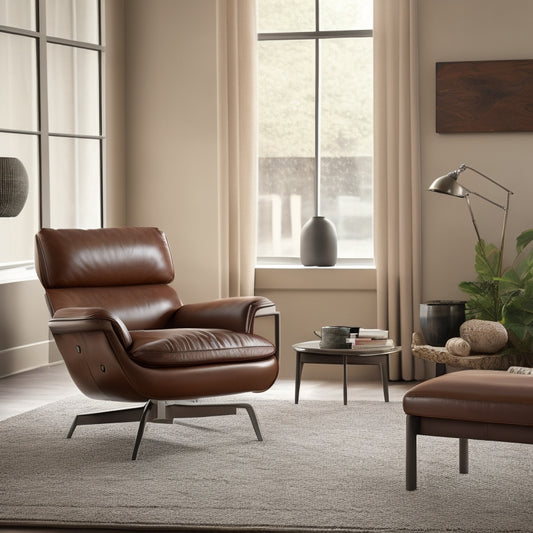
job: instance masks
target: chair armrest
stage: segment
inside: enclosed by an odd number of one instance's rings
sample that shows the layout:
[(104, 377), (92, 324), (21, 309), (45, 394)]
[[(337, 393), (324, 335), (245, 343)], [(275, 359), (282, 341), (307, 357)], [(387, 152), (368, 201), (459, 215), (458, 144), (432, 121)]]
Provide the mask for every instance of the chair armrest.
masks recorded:
[(130, 333), (121, 319), (105, 309), (92, 307), (71, 307), (57, 310), (49, 321), (49, 326), (52, 333), (62, 334), (83, 331), (90, 331), (111, 328), (115, 333), (125, 348), (129, 348), (133, 342)]
[(225, 329), (238, 332), (251, 333), (253, 329), (253, 322), (257, 312), (262, 309), (263, 314), (270, 306), (274, 312), (276, 306), (269, 300), (260, 296), (252, 296), (248, 297), (234, 297), (198, 303), (186, 304), (179, 308), (166, 326), (185, 328), (189, 327)]

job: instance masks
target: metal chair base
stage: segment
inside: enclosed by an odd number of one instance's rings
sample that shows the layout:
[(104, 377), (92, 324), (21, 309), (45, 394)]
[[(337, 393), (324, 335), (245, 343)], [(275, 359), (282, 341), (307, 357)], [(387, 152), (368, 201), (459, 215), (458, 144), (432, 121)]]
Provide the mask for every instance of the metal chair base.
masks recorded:
[(86, 425), (131, 422), (139, 422), (139, 425), (131, 459), (136, 460), (139, 448), (147, 422), (172, 424), (174, 419), (232, 415), (236, 414), (238, 409), (245, 409), (249, 416), (258, 441), (263, 440), (258, 421), (253, 407), (249, 404), (243, 403), (221, 404), (184, 404), (168, 403), (164, 401), (148, 400), (144, 406), (95, 413), (81, 414), (76, 416), (66, 437), (71, 438), (77, 426)]

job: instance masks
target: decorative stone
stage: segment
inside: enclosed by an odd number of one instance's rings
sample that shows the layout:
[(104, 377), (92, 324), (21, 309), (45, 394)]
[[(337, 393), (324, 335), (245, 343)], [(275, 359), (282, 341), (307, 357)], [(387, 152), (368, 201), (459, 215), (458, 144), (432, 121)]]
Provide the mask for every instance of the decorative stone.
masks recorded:
[(465, 340), (459, 337), (453, 337), (446, 342), (446, 348), (451, 354), (463, 357), (470, 355), (471, 349), (470, 344)]
[(488, 321), (476, 319), (465, 321), (460, 327), (460, 337), (469, 343), (472, 352), (489, 354), (496, 353), (505, 346), (508, 340), (508, 336), (507, 331), (501, 323), (493, 321)]
[(412, 335), (412, 344), (417, 345), (426, 345), (427, 343), (425, 339), (425, 338), (421, 332), (414, 332)]
[(425, 344), (421, 345), (416, 341), (423, 340), (423, 336), (419, 333), (413, 333), (411, 349), (414, 356), (420, 359), (438, 363), (446, 364), (456, 368), (474, 369), (505, 370), (512, 366), (533, 367), (533, 354), (527, 354), (515, 352), (502, 352), (494, 354), (476, 354), (468, 356), (459, 356), (452, 354), (444, 347), (435, 347)]

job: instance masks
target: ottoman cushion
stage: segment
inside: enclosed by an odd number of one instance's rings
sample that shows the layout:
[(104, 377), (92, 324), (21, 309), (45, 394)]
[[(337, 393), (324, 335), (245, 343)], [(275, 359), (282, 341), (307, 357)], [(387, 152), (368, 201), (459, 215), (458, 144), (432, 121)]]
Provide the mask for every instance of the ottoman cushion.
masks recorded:
[(479, 422), (493, 424), (505, 424), (527, 426), (533, 426), (533, 379), (530, 375), (513, 374), (503, 371), (481, 370), (467, 370), (450, 373), (419, 383), (407, 392), (403, 399), (403, 406), (406, 414), (428, 418), (432, 418)]

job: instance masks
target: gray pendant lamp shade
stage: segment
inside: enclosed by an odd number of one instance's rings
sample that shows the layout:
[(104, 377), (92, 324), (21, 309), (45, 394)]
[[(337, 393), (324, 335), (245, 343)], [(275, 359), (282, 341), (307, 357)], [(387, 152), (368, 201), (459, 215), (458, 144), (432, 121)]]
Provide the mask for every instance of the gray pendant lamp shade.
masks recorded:
[(438, 178), (433, 182), (429, 188), (430, 191), (449, 195), (462, 198), (466, 196), (467, 192), (457, 181), (457, 179), (459, 174), (456, 170)]
[(18, 215), (24, 207), (28, 194), (28, 178), (26, 170), (19, 159), (11, 157), (0, 157), (0, 217), (14, 217)]

